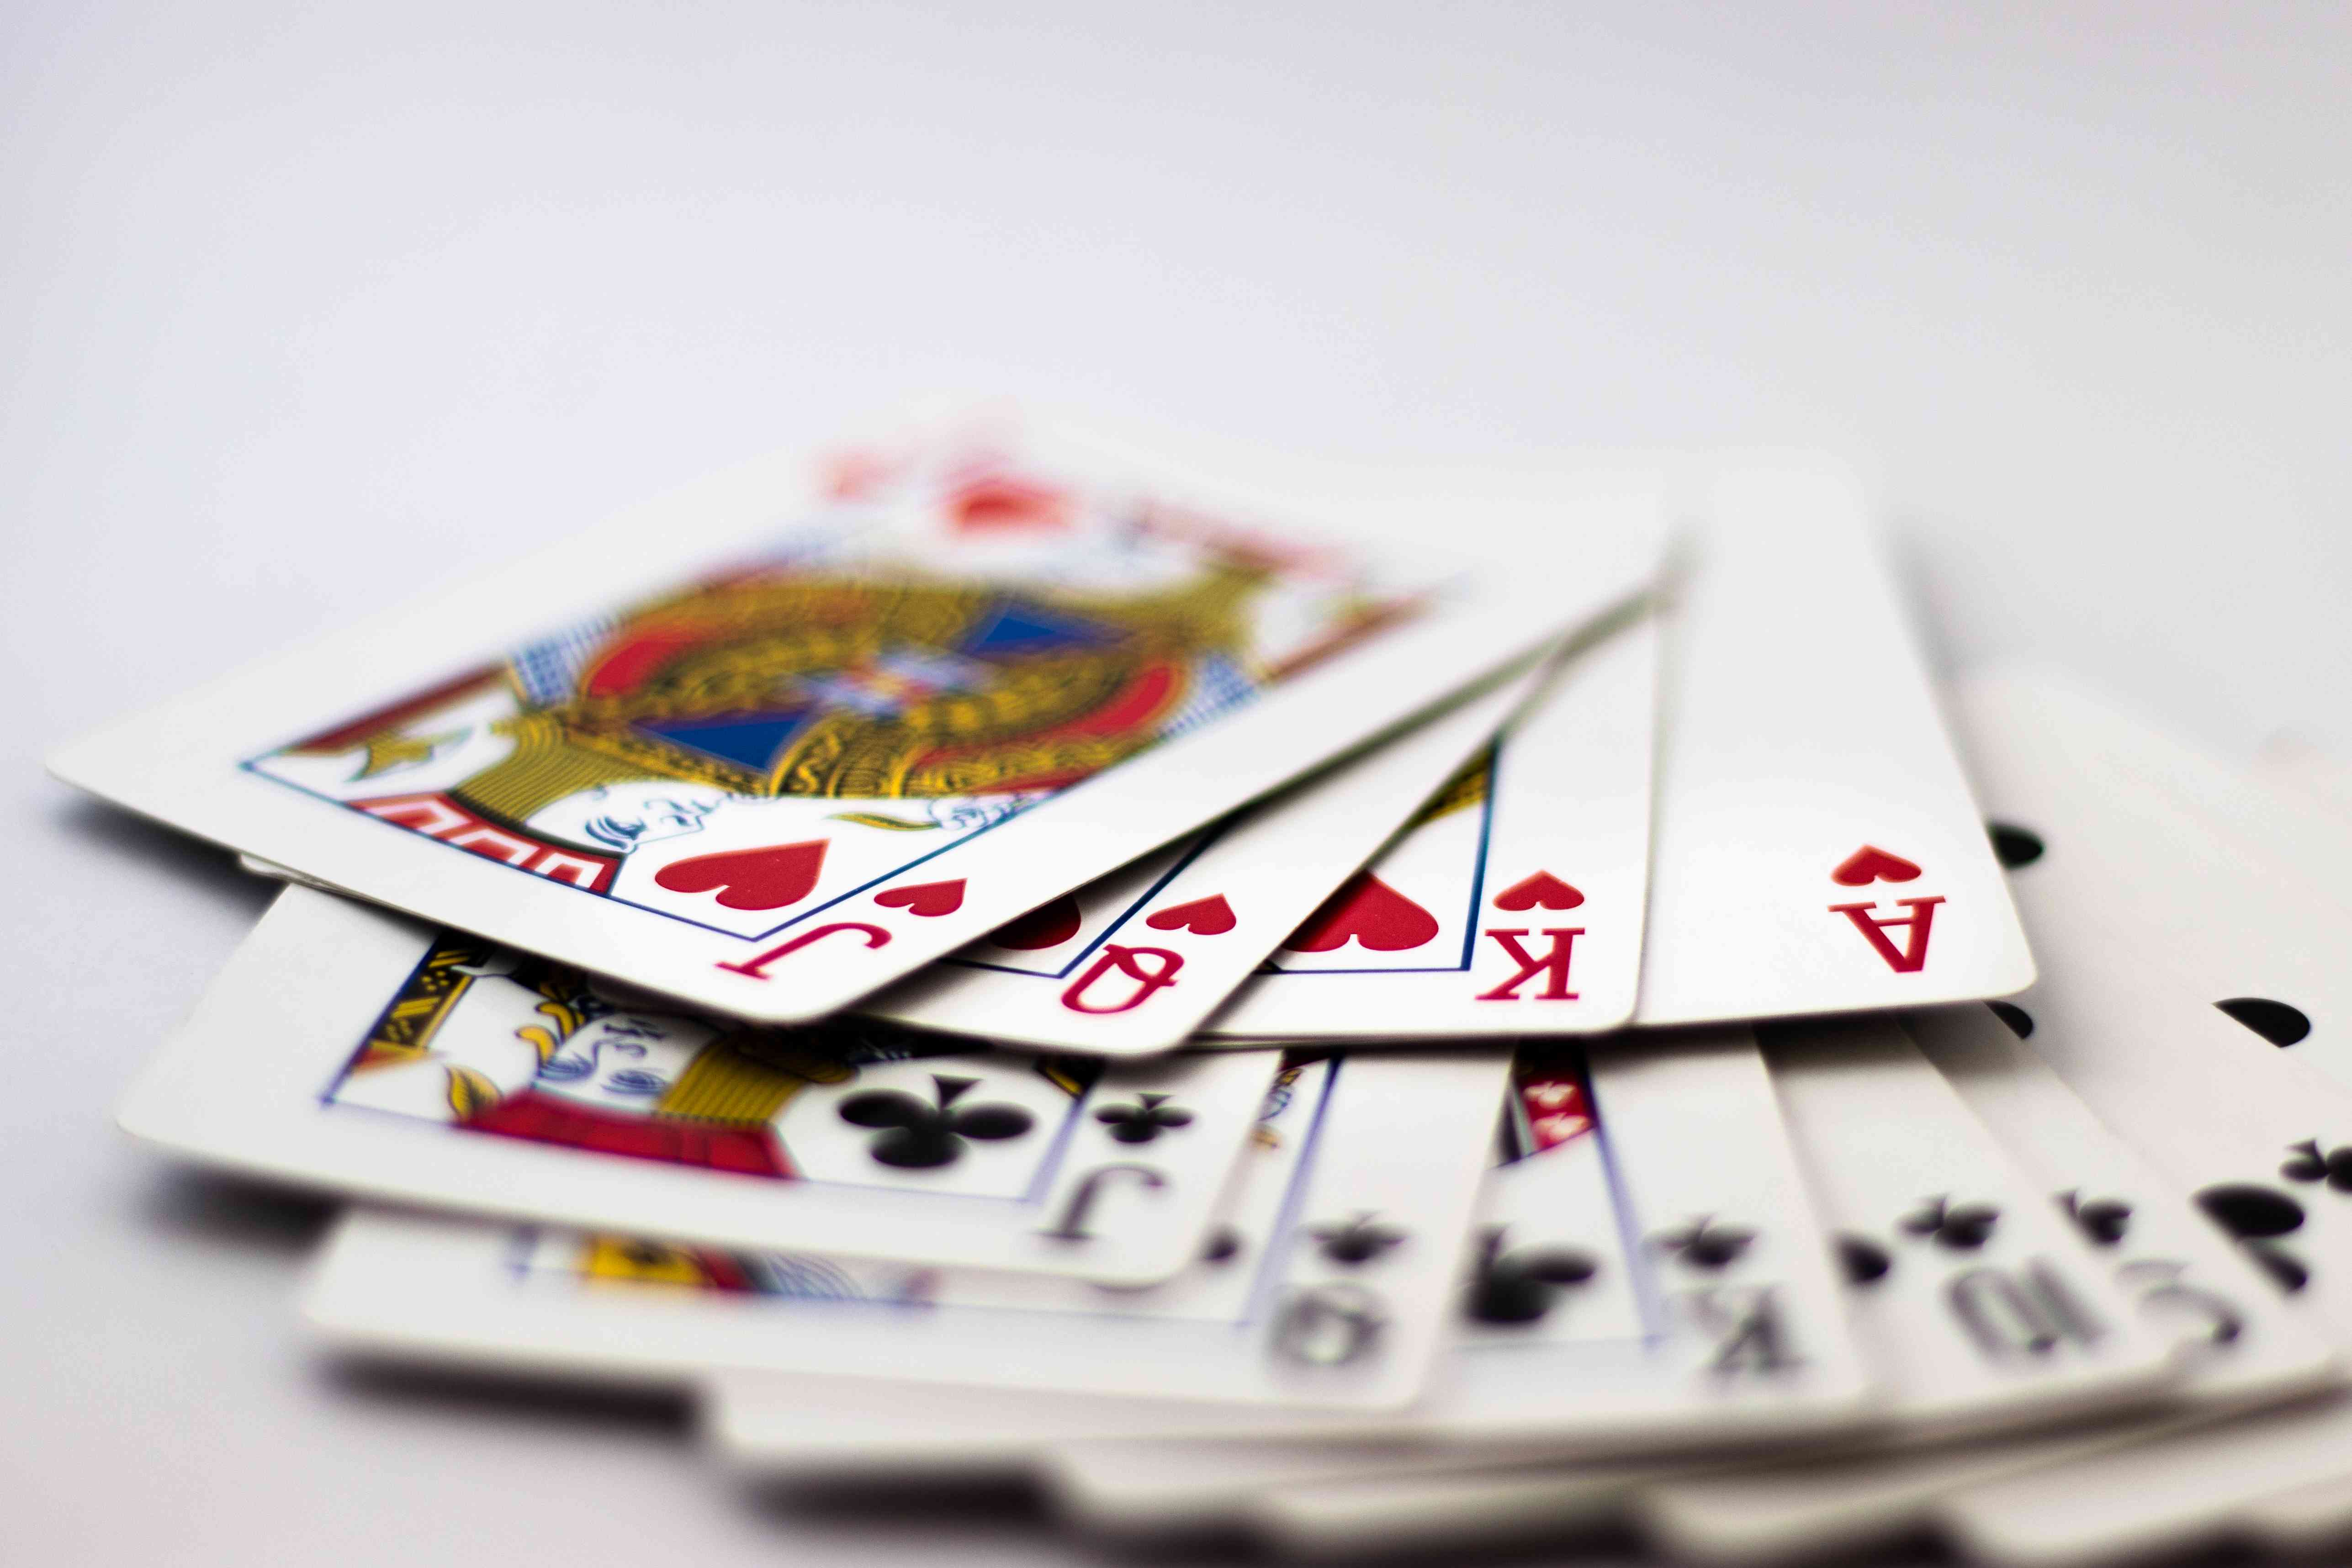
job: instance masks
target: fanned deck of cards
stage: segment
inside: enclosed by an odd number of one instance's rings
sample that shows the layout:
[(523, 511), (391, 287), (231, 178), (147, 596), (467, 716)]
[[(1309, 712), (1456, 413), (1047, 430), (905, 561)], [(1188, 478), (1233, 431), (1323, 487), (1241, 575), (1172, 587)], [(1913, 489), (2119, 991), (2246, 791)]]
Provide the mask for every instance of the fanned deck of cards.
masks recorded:
[(1927, 1534), (1989, 1563), (2105, 1563), (2232, 1542), (2306, 1551), (2352, 1536), (2352, 773), (2306, 745), (2234, 768), (2046, 672), (2008, 668), (1935, 687), (1855, 485), (1809, 458), (1499, 473), (1326, 463), (994, 418), (942, 422), (752, 463), (58, 750), (59, 777), (227, 849), (284, 888), (250, 938), (128, 1093), (123, 1127), (182, 1157), (351, 1199), (308, 1288), (304, 1321), (333, 1352), (691, 1393), (721, 1462), (767, 1477), (1022, 1476), (1076, 1529), (1135, 1539), (1212, 1531), (1320, 1558), (1632, 1530), (1665, 1553), (1725, 1563), (1835, 1555)]

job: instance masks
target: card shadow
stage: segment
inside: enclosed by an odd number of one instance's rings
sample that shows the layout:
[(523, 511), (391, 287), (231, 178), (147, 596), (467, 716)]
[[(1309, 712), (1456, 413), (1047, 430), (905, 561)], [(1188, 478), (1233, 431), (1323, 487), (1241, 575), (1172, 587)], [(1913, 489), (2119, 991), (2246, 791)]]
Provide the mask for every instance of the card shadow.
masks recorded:
[(136, 1213), (143, 1226), (169, 1240), (234, 1247), (295, 1263), (308, 1258), (322, 1239), (341, 1205), (316, 1194), (253, 1179), (186, 1166), (167, 1165), (150, 1175)]
[(135, 814), (74, 793), (52, 804), (47, 812), (59, 833), (127, 864), (159, 869), (164, 874), (195, 884), (226, 902), (247, 907), (256, 920), (276, 896), (280, 884), (242, 870), (231, 850), (179, 832)]
[(670, 1444), (691, 1445), (696, 1426), (690, 1397), (683, 1392), (605, 1386), (566, 1380), (555, 1373), (506, 1372), (487, 1368), (442, 1368), (357, 1353), (335, 1353), (320, 1357), (315, 1373), (337, 1396), (465, 1418), (469, 1422), (530, 1430), (559, 1428), (575, 1433), (585, 1427)]

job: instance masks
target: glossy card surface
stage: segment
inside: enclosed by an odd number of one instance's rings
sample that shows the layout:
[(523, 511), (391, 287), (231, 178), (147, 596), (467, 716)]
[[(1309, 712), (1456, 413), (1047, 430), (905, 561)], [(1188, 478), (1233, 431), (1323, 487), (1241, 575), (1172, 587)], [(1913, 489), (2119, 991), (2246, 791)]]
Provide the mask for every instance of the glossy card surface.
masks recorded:
[[(730, 1013), (779, 1022), (820, 1016), (1350, 751), (1637, 593), (1654, 573), (1660, 542), (1654, 490), (1575, 490), (1509, 570), (1477, 569), (1434, 543), (1373, 551), (1344, 542), (1360, 494), (1302, 499), (1261, 472), (1210, 481), (1097, 437), (1042, 426), (1016, 438), (946, 436), (885, 449), (797, 455), (738, 470), (620, 516), (571, 542), (331, 637), (58, 750), (57, 774), (122, 805), (380, 903)], [(1386, 503), (1428, 508), (1427, 541), (1459, 524), (1444, 491)], [(1271, 519), (1319, 514), (1321, 531)]]
[(184, 1026), (135, 1082), (120, 1115), (131, 1132), (207, 1163), (349, 1194), (671, 1237), (1062, 1274), (1139, 1285), (1168, 1279), (1198, 1252), (1276, 1068), (1272, 1055), (1176, 1057), (1135, 1065), (1002, 1052), (859, 1018), (783, 1030), (698, 1015), (553, 963), (300, 886), (289, 886)]

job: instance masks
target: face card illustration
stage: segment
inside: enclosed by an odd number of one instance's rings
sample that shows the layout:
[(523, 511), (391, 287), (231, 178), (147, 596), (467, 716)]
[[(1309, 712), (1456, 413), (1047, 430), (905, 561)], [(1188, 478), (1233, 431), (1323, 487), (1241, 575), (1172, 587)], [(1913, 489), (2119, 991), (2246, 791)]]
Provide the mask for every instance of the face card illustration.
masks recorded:
[(1066, 896), (863, 1004), (862, 1011), (906, 1023), (1020, 1043), (1118, 1056), (1171, 1049), (1342, 881), (1471, 754), (1482, 751), (1541, 677), (1519, 677), (1212, 830), (1179, 856), (1149, 858), (1156, 876), (1130, 869)]
[(1777, 1026), (1765, 1035), (1765, 1057), (1813, 1187), (1837, 1232), (1837, 1246), (1851, 1288), (1849, 1304), (1885, 1391), (1884, 1411), (1908, 1436), (1947, 1436), (1985, 1425), (2016, 1425), (2147, 1398), (2175, 1377), (2171, 1339), (2142, 1323), (2136, 1301), (2118, 1288), (2084, 1237), (2015, 1165), (1892, 1020)]
[[(524, 1230), (358, 1211), (339, 1234), (307, 1306), (312, 1321), (341, 1343), (635, 1378), (747, 1372), (879, 1379), (917, 1405), (916, 1385), (1103, 1396), (1244, 1405), (1386, 1408), (1412, 1398), (1427, 1374), (1448, 1303), (1445, 1272), (1408, 1267), (1431, 1248), (1451, 1246), (1465, 1224), (1503, 1063), (1493, 1052), (1433, 1057), (1385, 1054), (1285, 1061), (1264, 1100), (1216, 1226), (1182, 1274), (1150, 1289), (1113, 1289), (1078, 1280), (807, 1255), (688, 1247), (560, 1230)], [(1155, 1108), (1139, 1100), (1119, 1128), (1137, 1137)], [(840, 1428), (808, 1435), (819, 1446), (848, 1440)]]
[(1656, 565), (1655, 497), (1601, 495), (1528, 547), (1559, 559), (1485, 571), (1429, 547), (1372, 556), (1259, 519), (1299, 509), (1275, 489), (1210, 485), (1072, 432), (1043, 429), (1019, 442), (948, 437), (840, 461), (770, 463), (618, 519), (572, 544), (341, 634), (58, 752), (55, 772), (109, 798), (367, 899), (743, 1016), (781, 1023), (818, 1017), (1325, 763), (1639, 591)]
[(720, 1243), (1063, 1274), (1139, 1286), (1175, 1274), (1200, 1246), (1274, 1065), (1270, 1057), (1173, 1058), (1137, 1065), (1005, 1053), (853, 1018), (791, 1030), (704, 1016), (562, 965), (298, 886), (290, 886), (129, 1096), (121, 1116), (127, 1130), (205, 1161), (338, 1192)]
[(1263, 970), (1206, 1023), (1203, 1033), (1226, 1038), (1354, 1038), (1588, 1033), (1619, 1026), (1629, 1018), (1639, 975), (1643, 930), (1658, 626), (1647, 614), (1573, 654), (1492, 748), (1434, 793), (1371, 865), (1343, 884), (1272, 953)]
[(2033, 963), (1874, 538), (1849, 480), (1822, 474), (1759, 471), (1729, 476), (1719, 488), (1669, 621), (1649, 926), (1636, 1021), (1661, 1024), (1907, 1006), (2009, 994), (2032, 982)]

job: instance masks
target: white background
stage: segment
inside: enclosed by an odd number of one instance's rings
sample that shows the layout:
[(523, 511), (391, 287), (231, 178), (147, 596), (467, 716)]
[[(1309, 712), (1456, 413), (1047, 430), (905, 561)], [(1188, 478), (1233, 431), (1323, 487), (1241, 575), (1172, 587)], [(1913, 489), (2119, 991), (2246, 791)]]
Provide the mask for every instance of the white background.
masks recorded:
[(337, 1374), (297, 1342), (288, 1302), (318, 1212), (172, 1173), (108, 1127), (125, 1079), (215, 969), (266, 897), (214, 855), (75, 800), (36, 772), (42, 746), (355, 614), (568, 532), (619, 504), (928, 388), (1003, 391), (1318, 450), (1498, 461), (1586, 447), (1785, 443), (1841, 452), (1868, 478), (1947, 664), (2017, 651), (2068, 663), (2228, 752), (2285, 725), (2352, 750), (2347, 349), (2352, 11), (2339, 5), (122, 5), (16, 0), (0, 6), (0, 737), (10, 759), (0, 1225), (0, 1492), (12, 1560), (165, 1563), (1068, 1561), (1078, 1550), (1019, 1513), (777, 1509), (711, 1474), (661, 1412)]

